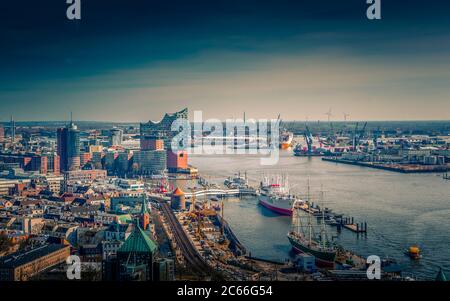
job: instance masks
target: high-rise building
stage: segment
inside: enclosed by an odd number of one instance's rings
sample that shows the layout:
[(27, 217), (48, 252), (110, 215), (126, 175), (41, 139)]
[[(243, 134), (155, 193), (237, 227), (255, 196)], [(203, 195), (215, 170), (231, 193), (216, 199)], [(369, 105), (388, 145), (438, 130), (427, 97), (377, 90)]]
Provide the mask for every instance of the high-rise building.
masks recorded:
[(164, 142), (163, 140), (158, 138), (159, 137), (146, 137), (143, 139), (141, 139), (141, 150), (164, 150)]
[(187, 151), (179, 151), (175, 152), (171, 151), (167, 151), (167, 168), (169, 172), (173, 172), (174, 173), (182, 171), (187, 169), (188, 167), (188, 163), (187, 159), (188, 155), (187, 156)]
[(122, 144), (123, 138), (123, 130), (118, 128), (113, 128), (111, 131), (111, 145), (114, 146), (118, 146)]
[(13, 116), (11, 116), (10, 127), (11, 142), (11, 146), (13, 147), (15, 142), (16, 130), (15, 122)]
[(148, 151), (138, 151), (134, 152), (133, 157), (133, 166), (134, 172), (140, 175), (159, 175), (164, 173), (167, 165), (166, 160), (166, 152), (163, 150), (150, 150)]
[(80, 169), (80, 135), (78, 130), (76, 126), (71, 122), (67, 127), (63, 128), (59, 128), (57, 131), (57, 152), (60, 158), (60, 170), (63, 172), (69, 171), (76, 170)]
[(87, 163), (91, 161), (91, 153), (89, 152), (82, 152), (80, 155), (80, 166), (82, 167), (87, 164)]
[(93, 152), (92, 155), (91, 161), (95, 168), (98, 169), (102, 169), (103, 167), (102, 161), (104, 154), (101, 152)]
[(167, 151), (166, 160), (168, 172), (178, 172), (187, 169), (188, 156), (186, 150), (179, 150), (175, 152), (172, 152), (171, 144), (174, 137), (180, 133), (172, 130), (172, 124), (175, 120), (180, 119), (188, 120), (188, 110), (187, 109), (171, 114), (166, 113), (162, 120), (158, 122), (149, 121), (148, 123), (141, 123), (140, 128), (141, 150), (145, 151), (161, 148), (161, 139), (163, 142), (163, 146)]
[(28, 167), (27, 169), (31, 171), (38, 171), (42, 174), (47, 174), (48, 170), (48, 159), (46, 156), (38, 155), (34, 155), (31, 159), (30, 164), (29, 162)]
[(104, 157), (104, 168), (111, 173), (112, 173), (115, 171), (116, 163), (116, 159), (118, 155), (119, 154), (115, 151), (109, 151), (108, 153), (107, 151)]
[(49, 153), (51, 154), (46, 154), (48, 160), (47, 161), (47, 171), (48, 173), (52, 173), (56, 176), (59, 176), (60, 174), (60, 157), (55, 153)]
[(129, 152), (119, 152), (116, 161), (116, 166), (117, 172), (118, 174), (123, 176), (127, 174), (129, 170), (130, 154)]
[(186, 108), (178, 112), (171, 114), (166, 113), (162, 120), (158, 122), (149, 121), (148, 123), (140, 124), (140, 131), (141, 139), (154, 139), (155, 137), (159, 137), (164, 140), (164, 144), (168, 150), (170, 148), (172, 140), (178, 133), (171, 130), (172, 124), (175, 120), (179, 119), (183, 119), (188, 120), (188, 112), (187, 108)]

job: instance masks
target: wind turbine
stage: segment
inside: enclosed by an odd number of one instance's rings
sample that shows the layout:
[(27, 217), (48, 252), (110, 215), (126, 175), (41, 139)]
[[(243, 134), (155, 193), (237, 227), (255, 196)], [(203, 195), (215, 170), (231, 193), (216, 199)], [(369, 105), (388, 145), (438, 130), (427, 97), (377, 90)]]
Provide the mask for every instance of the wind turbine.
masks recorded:
[(330, 108), (328, 112), (324, 113), (326, 116), (327, 114), (328, 120), (329, 123), (332, 115), (332, 109)]
[(349, 118), (350, 114), (343, 112), (344, 120), (346, 123), (348, 116)]

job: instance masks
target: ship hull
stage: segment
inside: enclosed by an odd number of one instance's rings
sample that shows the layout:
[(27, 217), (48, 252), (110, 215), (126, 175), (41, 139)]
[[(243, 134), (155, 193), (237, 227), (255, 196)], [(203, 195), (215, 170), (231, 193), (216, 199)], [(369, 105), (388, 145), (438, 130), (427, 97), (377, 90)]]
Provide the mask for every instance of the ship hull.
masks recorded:
[(292, 246), (296, 251), (309, 254), (315, 257), (315, 258), (317, 265), (326, 267), (330, 267), (334, 266), (334, 264), (336, 257), (336, 253), (334, 252), (326, 252), (314, 249), (309, 247), (294, 239), (289, 236), (288, 237), (288, 238)]
[(259, 199), (259, 203), (266, 208), (278, 214), (282, 215), (291, 216), (292, 214), (292, 210), (289, 204), (289, 206), (281, 207), (283, 206), (278, 206), (269, 202), (265, 197), (260, 197)]
[(281, 140), (280, 145), (279, 145), (282, 150), (287, 149), (291, 147), (292, 146), (293, 138), (293, 134), (291, 133), (286, 133), (288, 134), (284, 134)]
[(291, 143), (287, 142), (283, 142), (282, 144), (281, 142), (281, 149), (282, 149), (284, 150), (289, 148), (290, 146), (291, 148)]

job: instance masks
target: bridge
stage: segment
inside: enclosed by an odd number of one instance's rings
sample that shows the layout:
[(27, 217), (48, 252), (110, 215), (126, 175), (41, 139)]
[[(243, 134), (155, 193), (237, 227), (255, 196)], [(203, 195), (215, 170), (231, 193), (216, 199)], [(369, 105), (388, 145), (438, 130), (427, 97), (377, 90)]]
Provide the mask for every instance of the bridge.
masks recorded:
[[(190, 199), (195, 195), (195, 197), (210, 196), (220, 197), (222, 198), (232, 196), (253, 196), (257, 195), (257, 191), (253, 188), (247, 188), (225, 189), (219, 189), (213, 188), (215, 189), (208, 189), (200, 190), (192, 192), (185, 192), (185, 198)], [(161, 202), (166, 202), (171, 200), (170, 196), (164, 194), (154, 193), (147, 193), (147, 197), (154, 200)]]
[(192, 198), (195, 194), (195, 197), (208, 196), (224, 197), (231, 196), (253, 195), (256, 195), (256, 190), (252, 188), (247, 188), (225, 189), (218, 189), (215, 188), (211, 189), (207, 189), (184, 193), (186, 198)]

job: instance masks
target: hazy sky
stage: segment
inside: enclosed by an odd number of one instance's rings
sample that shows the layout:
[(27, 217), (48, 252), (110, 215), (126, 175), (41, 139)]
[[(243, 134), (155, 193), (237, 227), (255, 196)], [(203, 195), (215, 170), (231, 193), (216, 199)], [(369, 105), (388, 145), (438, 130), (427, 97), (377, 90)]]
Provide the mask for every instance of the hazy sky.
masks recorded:
[(72, 110), (76, 120), (133, 121), (158, 120), (164, 112), (173, 112), (188, 106), (190, 111), (203, 109), (205, 118), (241, 117), (244, 110), (250, 118), (275, 118), (280, 113), (284, 120), (327, 119), (325, 114), (331, 107), (334, 120), (343, 120), (343, 112), (349, 113), (353, 120), (381, 120), (450, 119), (450, 5), (445, 1), (402, 1), (382, 0), (382, 21), (367, 21), (365, 0), (258, 1), (254, 0), (161, 1), (82, 0), (82, 20), (74, 22), (65, 18), (66, 1), (6, 1), (0, 7), (0, 120), (8, 120), (12, 113), (16, 120), (65, 120)]

